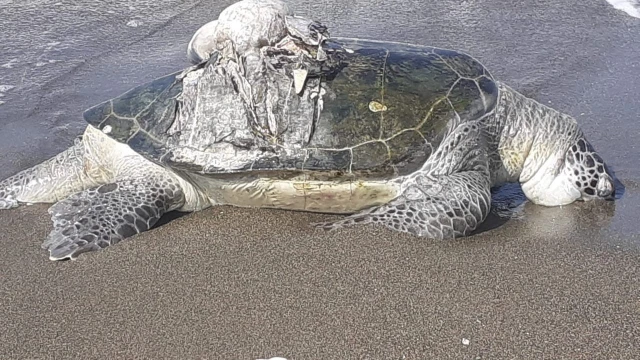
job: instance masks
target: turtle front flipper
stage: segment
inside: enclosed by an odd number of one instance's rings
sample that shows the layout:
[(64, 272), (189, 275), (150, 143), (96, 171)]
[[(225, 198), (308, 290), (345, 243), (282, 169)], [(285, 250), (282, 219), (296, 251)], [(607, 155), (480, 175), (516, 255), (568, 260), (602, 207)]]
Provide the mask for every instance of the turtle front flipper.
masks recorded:
[(53, 203), (74, 193), (99, 184), (84, 173), (84, 145), (82, 140), (77, 139), (74, 145), (52, 158), (30, 168), (22, 171), (0, 182), (0, 209), (8, 209), (16, 207), (21, 203)]
[(122, 180), (83, 191), (55, 204), (49, 210), (55, 227), (41, 247), (49, 250), (51, 260), (73, 259), (84, 252), (99, 250), (116, 243), (125, 238), (147, 230), (153, 226), (164, 213), (181, 207), (185, 201), (184, 193), (175, 179), (166, 173), (158, 172), (134, 178)]
[(371, 223), (384, 225), (392, 229), (430, 238), (441, 239), (460, 237), (468, 235), (485, 219), (490, 210), (491, 197), (490, 192), (490, 179), (486, 149), (477, 123), (471, 122), (459, 126), (444, 139), (439, 147), (422, 168), (409, 176), (403, 181), (401, 194), (389, 203), (379, 207), (366, 210), (337, 221), (318, 224), (316, 226), (329, 230), (359, 224)]

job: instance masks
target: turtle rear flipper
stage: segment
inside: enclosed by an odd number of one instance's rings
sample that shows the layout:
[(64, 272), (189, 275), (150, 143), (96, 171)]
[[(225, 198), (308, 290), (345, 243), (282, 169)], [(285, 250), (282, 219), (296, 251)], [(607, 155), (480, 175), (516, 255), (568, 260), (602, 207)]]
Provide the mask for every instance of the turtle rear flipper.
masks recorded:
[(49, 250), (51, 260), (73, 259), (82, 253), (101, 249), (116, 243), (125, 238), (147, 230), (153, 226), (164, 213), (180, 207), (184, 202), (184, 194), (173, 178), (162, 173), (131, 179), (123, 180), (83, 191), (55, 204), (49, 210), (55, 227), (41, 247)]
[(316, 226), (329, 230), (358, 224), (373, 223), (384, 225), (392, 229), (430, 238), (440, 239), (460, 237), (468, 235), (485, 219), (490, 210), (490, 179), (485, 145), (481, 138), (480, 130), (476, 123), (467, 123), (459, 126), (445, 138), (438, 149), (420, 170), (405, 179), (402, 193), (389, 203), (379, 207), (366, 210), (337, 221), (318, 224)]

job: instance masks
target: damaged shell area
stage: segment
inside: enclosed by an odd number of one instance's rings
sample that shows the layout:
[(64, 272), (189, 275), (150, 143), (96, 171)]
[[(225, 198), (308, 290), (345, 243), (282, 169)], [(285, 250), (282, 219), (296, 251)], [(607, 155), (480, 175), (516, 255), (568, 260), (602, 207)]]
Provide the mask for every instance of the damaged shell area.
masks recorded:
[(299, 16), (287, 16), (285, 19), (288, 31), (291, 36), (300, 40), (309, 45), (319, 45), (330, 36), (328, 32), (327, 27), (318, 22)]
[[(329, 37), (327, 27), (317, 22), (307, 18), (293, 15), (285, 3), (278, 0), (243, 0), (229, 6), (221, 12), (219, 18), (204, 25), (195, 32), (187, 47), (187, 56), (190, 62), (195, 65), (207, 60), (213, 52), (222, 50), (227, 42), (232, 42), (236, 52), (241, 56), (256, 52), (265, 47), (287, 48), (282, 44), (289, 44), (289, 50), (296, 54), (304, 53), (313, 53), (313, 57), (323, 61), (325, 56), (320, 47), (321, 43)], [(304, 48), (313, 47), (313, 50)]]
[(214, 35), (217, 43), (221, 43), (227, 40), (231, 40), (239, 54), (254, 51), (263, 46), (274, 45), (288, 34), (286, 25), (284, 18), (291, 13), (285, 3), (279, 1), (245, 0), (231, 5), (221, 12), (216, 26)]

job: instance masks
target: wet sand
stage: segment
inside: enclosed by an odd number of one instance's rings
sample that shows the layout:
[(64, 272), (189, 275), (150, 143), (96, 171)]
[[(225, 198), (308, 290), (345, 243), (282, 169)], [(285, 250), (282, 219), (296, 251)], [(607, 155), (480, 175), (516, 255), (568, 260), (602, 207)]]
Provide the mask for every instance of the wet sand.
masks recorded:
[[(640, 173), (637, 144), (640, 82), (640, 21), (615, 10), (605, 2), (532, 2), (524, 8), (507, 9), (496, 1), (445, 1), (438, 6), (415, 2), (371, 4), (357, 1), (341, 7), (333, 3), (294, 2), (301, 14), (317, 13), (338, 35), (370, 37), (465, 49), (483, 61), (496, 77), (526, 93), (578, 117), (590, 139), (614, 168), (623, 185), (617, 202), (545, 208), (526, 203), (514, 188), (495, 194), (494, 213), (517, 207), (518, 218), (506, 221), (493, 216), (483, 231), (469, 238), (443, 242), (420, 239), (373, 226), (327, 233), (310, 229), (308, 223), (328, 219), (329, 215), (221, 207), (184, 216), (100, 252), (81, 256), (77, 261), (51, 262), (39, 246), (52, 227), (44, 204), (0, 212), (0, 248), (5, 258), (0, 275), (0, 358), (198, 358), (253, 359), (281, 356), (290, 359), (631, 359), (640, 357), (637, 340), (640, 335)], [(188, 11), (186, 5), (138, 27), (123, 27), (118, 34), (129, 41), (123, 46), (105, 41), (106, 50), (81, 56), (80, 63), (45, 74), (34, 73), (43, 83), (6, 94), (0, 107), (0, 179), (67, 147), (83, 126), (79, 115), (84, 108), (186, 64), (183, 49), (191, 33), (227, 5), (203, 3)], [(75, 41), (73, 50), (85, 45), (91, 35), (76, 36), (77, 29), (64, 29), (56, 36)], [(10, 84), (13, 74), (1, 69), (0, 79)]]

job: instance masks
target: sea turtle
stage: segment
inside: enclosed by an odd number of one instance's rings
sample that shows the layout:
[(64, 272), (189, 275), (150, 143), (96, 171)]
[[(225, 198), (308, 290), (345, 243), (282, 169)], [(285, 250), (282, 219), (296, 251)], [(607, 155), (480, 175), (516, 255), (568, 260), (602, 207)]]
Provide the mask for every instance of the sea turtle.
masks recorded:
[(326, 26), (291, 14), (286, 5), (278, 1), (245, 0), (227, 8), (216, 22), (196, 34), (190, 44), (189, 56), (197, 64), (183, 71), (168, 75), (87, 110), (83, 116), (89, 124), (81, 139), (54, 158), (0, 182), (0, 208), (7, 209), (23, 203), (58, 202), (49, 209), (55, 227), (43, 244), (53, 260), (73, 258), (86, 251), (98, 250), (152, 227), (162, 215), (172, 210), (194, 211), (221, 204), (249, 207), (266, 207), (351, 215), (336, 221), (317, 225), (329, 230), (355, 224), (374, 223), (424, 237), (443, 239), (468, 235), (485, 219), (491, 207), (490, 187), (506, 182), (520, 182), (525, 195), (534, 203), (550, 206), (565, 205), (577, 200), (611, 199), (614, 192), (613, 178), (573, 118), (528, 98), (496, 80), (476, 59), (460, 52), (416, 45), (329, 37)]

